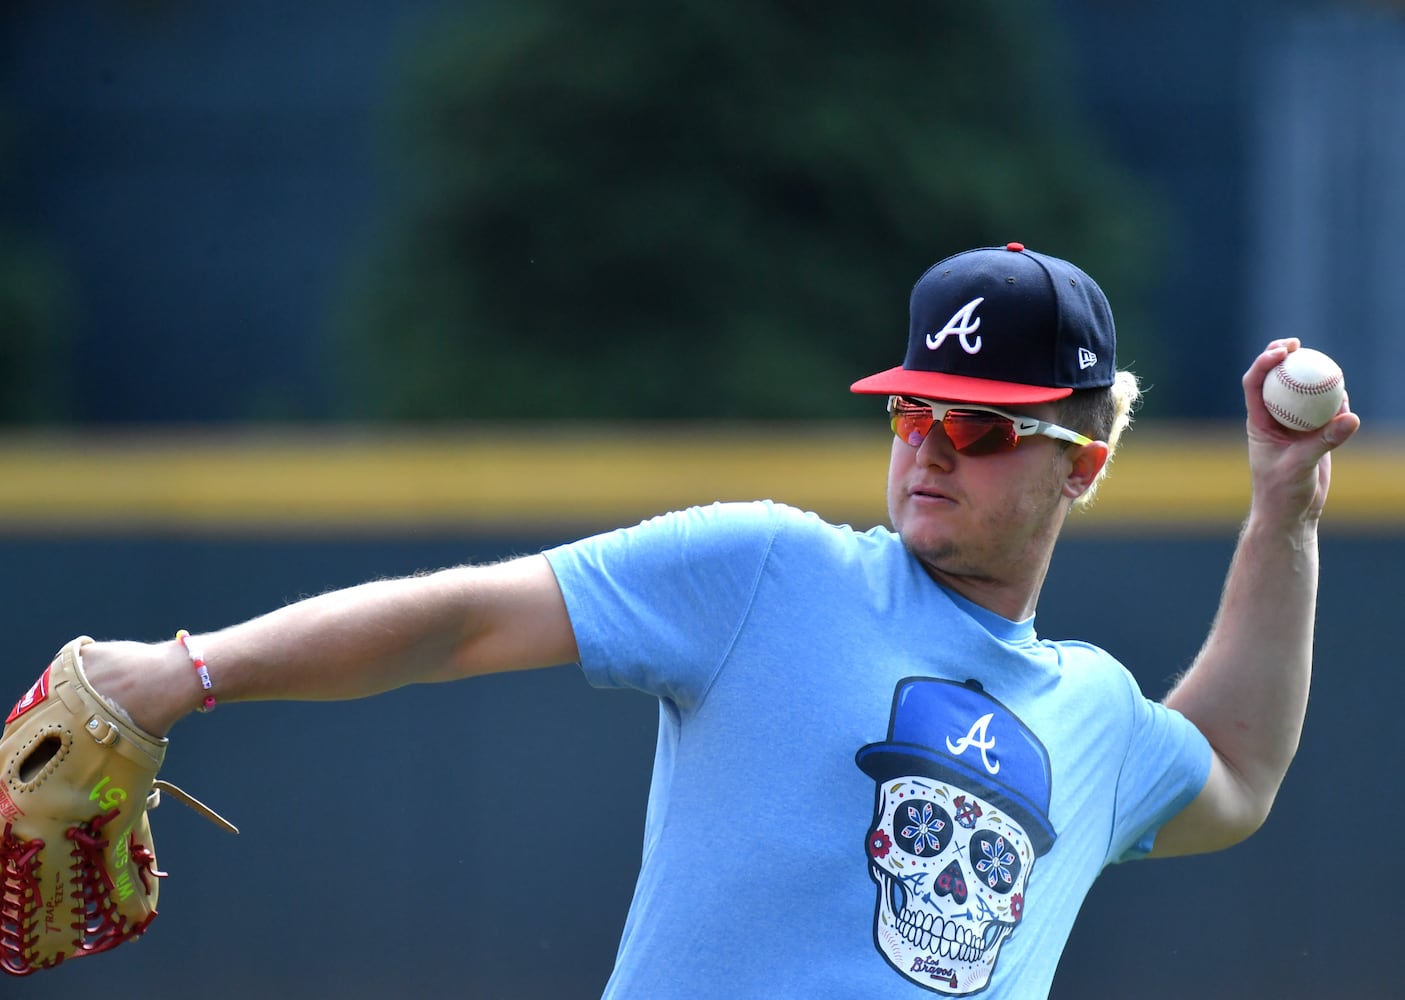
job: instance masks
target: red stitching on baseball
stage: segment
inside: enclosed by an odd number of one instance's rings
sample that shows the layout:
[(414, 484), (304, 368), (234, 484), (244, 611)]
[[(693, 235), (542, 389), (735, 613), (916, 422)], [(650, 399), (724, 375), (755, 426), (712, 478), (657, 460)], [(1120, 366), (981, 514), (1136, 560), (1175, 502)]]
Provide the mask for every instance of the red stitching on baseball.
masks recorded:
[(1319, 394), (1331, 391), (1340, 383), (1342, 375), (1335, 375), (1323, 382), (1311, 383), (1306, 383), (1295, 380), (1285, 369), (1281, 363), (1276, 370), (1281, 381), (1291, 389), (1311, 395)]
[(1265, 399), (1265, 408), (1281, 422), (1305, 430), (1315, 430), (1315, 427), (1297, 415), (1287, 411)]

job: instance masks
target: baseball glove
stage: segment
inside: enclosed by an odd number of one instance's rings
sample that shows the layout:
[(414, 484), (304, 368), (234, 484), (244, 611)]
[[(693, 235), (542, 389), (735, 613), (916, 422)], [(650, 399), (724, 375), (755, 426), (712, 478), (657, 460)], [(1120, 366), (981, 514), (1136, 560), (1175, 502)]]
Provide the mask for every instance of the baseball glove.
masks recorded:
[(232, 833), (238, 830), (202, 804), (157, 777), (169, 742), (146, 734), (92, 689), (83, 671), (79, 650), (92, 640), (84, 635), (67, 644), (8, 715), (0, 743), (0, 967), (10, 974), (25, 975), (60, 964), (64, 959), (100, 953), (141, 935), (155, 917), (159, 878), (148, 817), (165, 789)]

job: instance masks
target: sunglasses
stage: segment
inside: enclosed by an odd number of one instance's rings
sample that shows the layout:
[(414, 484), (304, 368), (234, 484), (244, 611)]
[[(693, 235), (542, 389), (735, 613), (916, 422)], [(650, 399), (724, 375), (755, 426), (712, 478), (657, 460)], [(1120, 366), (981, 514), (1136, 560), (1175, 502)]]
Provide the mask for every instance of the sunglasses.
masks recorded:
[(1072, 430), (1033, 417), (1013, 414), (988, 406), (959, 403), (945, 403), (904, 396), (890, 396), (888, 406), (892, 430), (896, 437), (913, 447), (920, 446), (938, 421), (955, 450), (965, 455), (990, 455), (1015, 448), (1023, 437), (1039, 435), (1079, 445), (1092, 444), (1091, 439)]

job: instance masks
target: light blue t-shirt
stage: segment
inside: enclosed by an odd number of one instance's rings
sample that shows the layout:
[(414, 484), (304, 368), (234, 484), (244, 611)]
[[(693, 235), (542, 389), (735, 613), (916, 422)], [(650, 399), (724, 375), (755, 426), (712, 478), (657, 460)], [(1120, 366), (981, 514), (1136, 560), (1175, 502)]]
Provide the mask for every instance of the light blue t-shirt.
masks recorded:
[(586, 676), (594, 686), (638, 689), (659, 698), (660, 724), (640, 873), (607, 995), (614, 1000), (744, 1000), (892, 998), (971, 995), (1022, 1000), (1048, 995), (1062, 949), (1088, 889), (1105, 865), (1147, 853), (1156, 829), (1197, 795), (1209, 773), (1210, 747), (1188, 720), (1143, 696), (1129, 673), (1107, 653), (1087, 643), (1041, 640), (1029, 621), (1011, 623), (936, 584), (890, 530), (856, 531), (779, 504), (761, 502), (688, 509), (547, 552), (565, 596)]

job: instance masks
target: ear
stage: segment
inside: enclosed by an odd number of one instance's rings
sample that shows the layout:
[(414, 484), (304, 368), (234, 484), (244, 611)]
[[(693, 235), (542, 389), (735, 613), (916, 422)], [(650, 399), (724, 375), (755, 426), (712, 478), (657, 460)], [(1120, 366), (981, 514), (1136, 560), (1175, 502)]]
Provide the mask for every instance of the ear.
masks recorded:
[(1087, 445), (1075, 446), (1068, 449), (1066, 456), (1071, 464), (1062, 489), (1063, 495), (1073, 501), (1090, 489), (1105, 466), (1110, 456), (1110, 448), (1106, 442), (1094, 441)]

